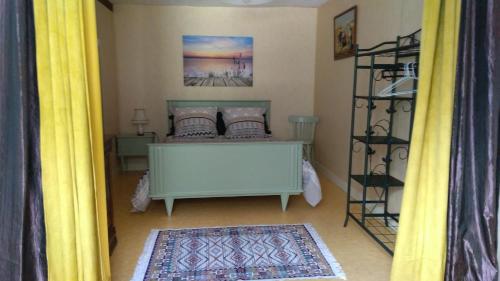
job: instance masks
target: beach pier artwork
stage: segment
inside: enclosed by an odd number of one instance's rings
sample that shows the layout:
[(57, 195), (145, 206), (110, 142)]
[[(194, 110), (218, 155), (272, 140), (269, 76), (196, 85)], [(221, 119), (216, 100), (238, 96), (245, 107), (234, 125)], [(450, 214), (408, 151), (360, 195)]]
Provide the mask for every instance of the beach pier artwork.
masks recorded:
[(218, 87), (253, 87), (253, 37), (221, 36), (202, 36), (184, 35), (183, 40), (184, 83), (185, 86)]

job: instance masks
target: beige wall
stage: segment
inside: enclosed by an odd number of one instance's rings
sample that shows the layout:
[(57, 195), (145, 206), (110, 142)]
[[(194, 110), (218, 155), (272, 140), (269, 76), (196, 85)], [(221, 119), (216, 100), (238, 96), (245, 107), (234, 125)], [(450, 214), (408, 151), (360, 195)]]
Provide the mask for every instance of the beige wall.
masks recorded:
[(110, 135), (118, 133), (118, 96), (116, 74), (115, 37), (113, 19), (113, 13), (103, 5), (96, 0), (96, 13), (97, 23), (98, 41), (100, 65), (101, 85), (101, 89), (103, 108), (103, 118), (104, 134)]
[[(134, 107), (145, 106), (150, 122), (147, 128), (165, 135), (166, 131), (166, 121), (165, 99), (268, 99), (272, 100), (271, 127), (274, 134), (280, 137), (288, 136), (288, 114), (313, 114), (313, 108), (317, 9), (311, 8), (233, 8), (125, 5), (115, 5), (114, 19), (116, 36), (119, 95), (119, 116), (121, 132), (133, 132), (135, 129), (130, 122)], [(182, 35), (219, 35), (252, 36), (254, 40), (254, 86), (241, 88), (229, 87), (184, 87), (183, 82)]]
[[(272, 117), (271, 128), (276, 136), (285, 138), (288, 134), (288, 114), (314, 114), (320, 117), (316, 138), (316, 158), (320, 168), (334, 179), (339, 186), (346, 187), (353, 72), (353, 58), (333, 61), (333, 17), (354, 5), (358, 5), (358, 44), (367, 47), (412, 32), (420, 27), (422, 0), (332, 0), (318, 9), (308, 8), (234, 8), (130, 5), (116, 5), (113, 15), (101, 5), (97, 3), (100, 48), (102, 75), (111, 79), (103, 79), (103, 100), (105, 128), (108, 132), (134, 132), (135, 128), (130, 122), (134, 107), (146, 107), (150, 122), (146, 130), (154, 130), (162, 135), (166, 133), (165, 99), (270, 99), (272, 103)], [(254, 87), (243, 88), (205, 87), (187, 87), (183, 86), (182, 35), (213, 35), (252, 36), (254, 40)], [(395, 134), (402, 137), (407, 135), (407, 119), (402, 115), (395, 118), (402, 122), (395, 127)], [(393, 163), (393, 174), (403, 179), (406, 163), (396, 159)], [(390, 196), (399, 200), (401, 193), (396, 192)], [(366, 90), (366, 83), (359, 90)], [(114, 22), (114, 31), (109, 22)], [(364, 117), (359, 115), (358, 122)]]
[[(326, 4), (318, 9), (318, 17), (316, 55), (316, 67), (314, 105), (314, 113), (320, 117), (316, 139), (316, 158), (319, 163), (319, 167), (333, 178), (339, 186), (346, 188), (348, 168), (349, 146), (354, 59), (350, 58), (333, 61), (333, 17), (356, 4), (358, 8), (358, 21), (357, 40), (361, 47), (370, 47), (381, 42), (395, 39), (397, 35), (406, 35), (420, 28), (421, 24), (422, 0), (331, 0)], [(396, 118), (400, 123), (395, 127), (396, 134), (403, 137), (407, 135), (408, 121), (403, 115)], [(398, 163), (397, 158), (393, 164), (393, 173), (400, 178), (404, 178), (405, 161)], [(360, 93), (367, 89), (368, 80), (362, 74), (360, 78), (363, 82), (358, 83)], [(396, 192), (390, 196), (396, 204), (393, 208), (399, 208), (401, 192)], [(355, 163), (362, 163), (363, 159), (355, 155)], [(358, 115), (358, 121), (362, 121), (364, 116)], [(366, 127), (366, 124), (361, 122), (358, 127)], [(355, 194), (359, 194), (359, 190), (354, 190)], [(387, 106), (379, 106), (380, 110)], [(357, 169), (360, 165), (355, 165)]]

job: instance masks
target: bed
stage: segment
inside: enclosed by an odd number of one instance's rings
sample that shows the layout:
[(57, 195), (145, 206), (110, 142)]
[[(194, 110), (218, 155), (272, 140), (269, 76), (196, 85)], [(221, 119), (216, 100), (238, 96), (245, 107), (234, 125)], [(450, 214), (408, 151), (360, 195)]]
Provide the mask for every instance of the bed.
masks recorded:
[[(289, 196), (302, 193), (302, 141), (285, 141), (272, 138), (249, 140), (237, 140), (227, 139), (222, 136), (211, 139), (183, 140), (168, 139), (166, 142), (149, 144), (150, 189), (149, 194), (152, 199), (165, 201), (167, 215), (171, 216), (175, 199), (192, 198), (280, 195), (282, 211), (286, 210)], [(270, 101), (205, 101), (167, 100), (167, 116), (171, 116), (173, 108), (184, 107), (196, 107), (215, 106), (220, 108), (227, 107), (266, 107), (266, 121), (270, 122)]]

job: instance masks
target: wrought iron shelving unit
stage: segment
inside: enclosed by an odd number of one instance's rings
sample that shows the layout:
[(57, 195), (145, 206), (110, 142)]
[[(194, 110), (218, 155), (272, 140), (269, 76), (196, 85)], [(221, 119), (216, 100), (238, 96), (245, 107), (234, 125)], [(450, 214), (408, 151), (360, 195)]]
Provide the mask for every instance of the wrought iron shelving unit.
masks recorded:
[[(385, 97), (377, 96), (375, 92), (375, 82), (383, 80), (393, 83), (403, 76), (405, 63), (412, 62), (418, 63), (420, 51), (420, 29), (412, 34), (397, 37), (396, 41), (384, 42), (368, 49), (362, 49), (356, 46), (352, 104), (349, 166), (348, 173), (347, 207), (344, 227), (352, 219), (389, 253), (393, 255), (399, 217), (399, 213), (390, 213), (388, 209), (389, 197), (389, 188), (402, 188), (404, 183), (391, 175), (391, 167), (392, 155), (399, 151), (398, 157), (402, 160), (407, 160), (410, 143), (415, 109), (416, 92), (402, 96), (393, 96)], [(393, 136), (395, 117), (398, 109), (410, 114), (408, 139), (404, 139)], [(363, 171), (355, 173), (353, 171), (353, 153), (360, 153), (363, 148), (356, 149), (357, 144), (364, 145), (364, 155)], [(366, 110), (366, 129), (363, 135), (356, 134), (356, 116), (359, 110)], [(360, 71), (368, 71), (369, 81), (367, 95), (358, 94), (359, 75)], [(383, 114), (385, 118), (373, 122), (372, 116), (377, 105), (388, 106)], [(385, 147), (385, 154), (380, 163), (372, 166), (372, 157), (377, 153), (376, 149)], [(353, 182), (362, 187), (361, 199), (352, 199), (352, 192)], [(368, 199), (368, 192), (371, 188), (379, 196), (375, 199)], [(410, 86), (406, 85), (406, 90), (417, 90), (417, 84), (414, 80)], [(381, 204), (384, 210), (375, 211)], [(401, 103), (407, 103), (407, 107), (397, 105)], [(383, 131), (383, 135), (379, 135), (379, 131)], [(369, 59), (369, 64), (365, 62)]]

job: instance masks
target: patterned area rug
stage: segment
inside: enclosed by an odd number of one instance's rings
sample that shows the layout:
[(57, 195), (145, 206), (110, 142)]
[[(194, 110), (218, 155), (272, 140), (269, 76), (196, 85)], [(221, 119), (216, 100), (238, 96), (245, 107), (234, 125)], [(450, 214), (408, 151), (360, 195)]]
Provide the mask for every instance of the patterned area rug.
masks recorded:
[(255, 280), (302, 279), (337, 278), (345, 279), (345, 275), (335, 259), (312, 226), (307, 225), (280, 225), (224, 227), (188, 229), (177, 229), (153, 230), (146, 242), (145, 248), (137, 266), (132, 280), (180, 280), (206, 281), (213, 280)]

